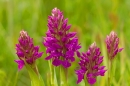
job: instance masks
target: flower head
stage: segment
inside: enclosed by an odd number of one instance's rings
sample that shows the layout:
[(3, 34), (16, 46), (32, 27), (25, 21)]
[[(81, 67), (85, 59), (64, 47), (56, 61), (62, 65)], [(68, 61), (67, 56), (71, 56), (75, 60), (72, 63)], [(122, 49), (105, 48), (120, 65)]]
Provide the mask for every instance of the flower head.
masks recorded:
[(27, 32), (23, 30), (21, 31), (20, 32), (19, 42), (20, 43), (16, 44), (16, 50), (17, 52), (16, 53), (19, 58), (19, 60), (15, 60), (16, 63), (18, 63), (18, 69), (21, 70), (25, 64), (25, 60), (27, 64), (32, 65), (34, 64), (36, 59), (40, 58), (42, 56), (43, 52), (38, 52), (39, 50), (39, 46), (34, 46), (33, 41), (32, 37), (31, 39), (30, 36), (28, 36)]
[(44, 37), (44, 41), (43, 43), (46, 48), (46, 53), (49, 53), (49, 56), (48, 56), (44, 59), (48, 60), (52, 59), (53, 62), (51, 63), (55, 66), (63, 65), (66, 68), (71, 66), (71, 61), (72, 63), (75, 59), (74, 56), (75, 52), (77, 52), (81, 47), (78, 43), (78, 39), (76, 36), (75, 38), (76, 32), (69, 32), (69, 30), (71, 26), (67, 24), (68, 20), (69, 19), (64, 19), (63, 13), (58, 9), (56, 8), (55, 7), (52, 11), (52, 15), (48, 17), (48, 31), (46, 33), (46, 37)]
[(110, 60), (114, 59), (114, 58), (118, 52), (120, 52), (124, 49), (122, 48), (118, 48), (119, 40), (119, 38), (118, 38), (116, 33), (113, 31), (112, 31), (109, 33), (111, 34), (106, 37), (106, 42), (105, 40), (106, 43), (108, 55)]
[(96, 77), (100, 75), (100, 76), (104, 76), (104, 72), (105, 74), (106, 70), (104, 70), (105, 66), (100, 66), (100, 64), (101, 64), (103, 60), (103, 56), (100, 56), (101, 53), (100, 48), (99, 49), (96, 45), (96, 43), (95, 43), (91, 44), (91, 45), (87, 51), (87, 52), (81, 54), (80, 57), (80, 63), (79, 61), (80, 69), (75, 71), (77, 72), (76, 73), (78, 77), (77, 83), (79, 83), (83, 80), (81, 79), (88, 78), (85, 80), (87, 80), (89, 84), (94, 84), (96, 81)]

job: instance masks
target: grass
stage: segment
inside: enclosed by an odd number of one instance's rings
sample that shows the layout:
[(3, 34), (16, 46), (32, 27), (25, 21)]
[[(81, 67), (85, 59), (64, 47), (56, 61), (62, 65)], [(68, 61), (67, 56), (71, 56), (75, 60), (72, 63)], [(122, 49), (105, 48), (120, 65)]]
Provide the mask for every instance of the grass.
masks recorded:
[[(42, 38), (47, 30), (47, 19), (48, 15), (51, 15), (51, 10), (55, 7), (56, 7), (63, 11), (65, 18), (69, 18), (69, 24), (73, 24), (72, 25), (71, 31), (77, 31), (77, 35), (82, 46), (83, 46), (81, 50), (79, 50), (85, 52), (88, 48), (89, 45), (95, 41), (102, 51), (102, 55), (104, 56), (104, 62), (103, 64), (107, 66), (107, 58), (104, 40), (105, 40), (107, 34), (109, 34), (111, 30), (113, 30), (117, 33), (120, 38), (120, 47), (124, 47), (124, 50), (115, 58), (115, 62), (114, 66), (116, 66), (115, 72), (115, 76), (113, 78), (113, 86), (130, 86), (130, 63), (129, 65), (130, 59), (130, 52), (129, 54), (130, 48), (130, 13), (130, 1), (128, 0), (74, 0), (0, 0), (0, 49), (1, 47), (0, 54), (0, 86), (30, 86), (30, 81), (29, 77), (25, 68), (23, 70), (19, 71), (18, 72), (17, 65), (13, 60), (18, 59), (18, 58), (15, 53), (15, 44), (18, 43), (19, 32), (23, 29), (27, 31), (30, 36), (34, 38), (34, 44), (36, 45), (40, 45), (40, 51), (44, 51), (45, 52), (45, 48), (42, 44), (43, 39)], [(48, 62), (44, 60), (46, 54), (44, 54), (37, 62), (39, 70), (45, 82), (47, 82), (47, 80), (46, 79), (49, 73), (49, 67)], [(77, 85), (76, 82), (77, 78), (75, 73), (74, 72), (77, 66), (78, 58), (76, 58), (76, 60), (73, 64), (71, 68), (69, 68), (69, 82), (70, 86), (81, 86), (85, 85), (84, 84), (83, 80), (80, 84)], [(106, 86), (107, 84), (107, 72), (106, 72), (104, 77), (99, 77), (97, 78), (98, 82), (97, 81), (97, 86)]]

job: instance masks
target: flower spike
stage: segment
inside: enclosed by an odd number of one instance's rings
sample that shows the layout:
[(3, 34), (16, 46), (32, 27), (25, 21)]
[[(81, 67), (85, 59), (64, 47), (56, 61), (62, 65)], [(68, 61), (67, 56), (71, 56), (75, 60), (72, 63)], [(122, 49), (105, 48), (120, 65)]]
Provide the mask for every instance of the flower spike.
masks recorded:
[(43, 53), (44, 52), (38, 52), (39, 50), (39, 46), (34, 46), (33, 41), (32, 37), (31, 39), (30, 37), (27, 33), (27, 32), (23, 30), (21, 31), (20, 32), (20, 36), (18, 40), (20, 41), (18, 42), (20, 43), (16, 44), (16, 50), (17, 52), (16, 53), (19, 58), (19, 60), (15, 60), (15, 61), (18, 65), (18, 69), (20, 70), (24, 67), (25, 63), (26, 60), (26, 63), (32, 66), (33, 66), (34, 63), (35, 65), (35, 60), (41, 57)]
[(114, 59), (114, 58), (117, 54), (118, 53), (122, 51), (124, 49), (122, 48), (118, 48), (119, 42), (119, 38), (118, 38), (116, 33), (113, 31), (112, 31), (109, 33), (111, 34), (106, 37), (106, 42), (105, 40), (106, 43), (108, 55), (110, 60)]
[(87, 52), (81, 54), (80, 56), (80, 60), (79, 65), (80, 65), (80, 69), (75, 71), (78, 77), (77, 84), (81, 82), (82, 80), (82, 79), (86, 78), (86, 79), (90, 85), (93, 85), (96, 81), (96, 77), (99, 76), (104, 76), (104, 73), (107, 71), (103, 68), (105, 68), (105, 66), (100, 66), (100, 65), (103, 61), (103, 56), (100, 56), (101, 53), (100, 48), (99, 49), (96, 45), (96, 43), (95, 43), (91, 44), (91, 45), (87, 51)]
[(71, 62), (75, 61), (74, 54), (75, 56), (75, 54), (81, 47), (78, 43), (78, 38), (74, 35), (76, 35), (76, 32), (69, 32), (69, 30), (71, 26), (67, 24), (68, 20), (69, 19), (65, 19), (63, 14), (59, 9), (55, 8), (52, 11), (52, 15), (48, 17), (48, 31), (46, 33), (46, 37), (44, 37), (44, 41), (43, 44), (46, 48), (46, 53), (47, 53), (50, 55), (46, 57), (45, 60), (49, 60), (52, 59), (52, 63), (54, 66), (58, 66), (61, 65), (66, 68), (70, 67), (71, 66)]

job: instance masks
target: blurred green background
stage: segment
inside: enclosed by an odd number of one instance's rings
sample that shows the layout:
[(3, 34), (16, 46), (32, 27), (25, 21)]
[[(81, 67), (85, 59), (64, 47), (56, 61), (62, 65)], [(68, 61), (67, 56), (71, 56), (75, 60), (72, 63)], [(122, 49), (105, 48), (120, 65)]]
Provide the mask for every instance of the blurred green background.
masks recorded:
[[(69, 24), (72, 24), (71, 31), (76, 31), (79, 39), (79, 43), (81, 43), (82, 47), (80, 51), (84, 52), (88, 49), (89, 45), (95, 41), (100, 49), (101, 47), (102, 55), (104, 56), (104, 60), (103, 65), (107, 66), (107, 57), (105, 45), (105, 41), (106, 35), (107, 35), (113, 30), (117, 33), (119, 38), (120, 38), (120, 47), (124, 47), (124, 50), (116, 56), (113, 66), (115, 69), (115, 74), (113, 78), (113, 86), (130, 86), (130, 63), (129, 65), (130, 59), (130, 37), (130, 4), (130, 0), (0, 0), (0, 86), (30, 86), (30, 79), (27, 72), (26, 68), (24, 68), (20, 71), (18, 71), (17, 64), (13, 61), (18, 58), (15, 53), (16, 53), (15, 46), (18, 43), (19, 33), (22, 29), (26, 30), (30, 36), (34, 39), (34, 44), (40, 46), (40, 51), (44, 51), (45, 52), (45, 47), (42, 45), (43, 39), (47, 30), (47, 19), (48, 15), (51, 15), (51, 10), (55, 7), (59, 8), (64, 14), (65, 18), (69, 18)], [(44, 59), (46, 55), (44, 52), (44, 54), (41, 58), (37, 60), (38, 67), (41, 74), (45, 82), (50, 77), (46, 76), (50, 73), (49, 70), (48, 62), (44, 60)], [(76, 61), (73, 63), (71, 68), (69, 68), (69, 78), (69, 82), (70, 86), (84, 86), (84, 81), (77, 85), (76, 83), (77, 77), (74, 71), (77, 69), (79, 60), (76, 56)], [(104, 77), (97, 77), (97, 81), (96, 86), (107, 86), (107, 72), (106, 72)]]

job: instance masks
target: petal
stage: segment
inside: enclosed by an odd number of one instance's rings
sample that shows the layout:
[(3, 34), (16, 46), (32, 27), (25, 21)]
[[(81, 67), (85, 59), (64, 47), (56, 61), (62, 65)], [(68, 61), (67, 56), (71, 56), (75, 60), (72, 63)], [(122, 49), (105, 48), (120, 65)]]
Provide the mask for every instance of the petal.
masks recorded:
[(101, 66), (97, 69), (101, 70), (105, 68), (105, 66)]
[(99, 59), (102, 60), (103, 60), (103, 57), (105, 56), (99, 56)]
[(56, 58), (56, 60), (55, 58), (52, 63), (54, 66), (58, 66), (62, 63), (61, 62), (60, 60)]
[(66, 60), (62, 62), (62, 65), (66, 68), (70, 67), (71, 65), (71, 63), (70, 63)]
[(95, 78), (88, 78), (88, 83), (92, 85), (93, 84), (97, 81), (96, 80)]
[(71, 25), (67, 25), (65, 29), (66, 31), (70, 29)]
[(43, 52), (39, 52), (37, 56), (37, 58), (40, 58), (42, 56)]
[(89, 57), (91, 53), (89, 49), (86, 53)]
[(92, 68), (94, 69), (98, 69), (98, 65), (96, 65)]
[(76, 34), (76, 32), (69, 32), (66, 36), (66, 37), (71, 38), (75, 36)]
[(26, 59), (26, 61), (28, 64), (32, 64), (34, 62), (33, 58), (36, 59), (34, 57), (30, 57)]
[(76, 51), (77, 56), (80, 58), (81, 56), (79, 51)]
[(62, 48), (59, 44), (55, 43), (52, 44), (53, 47), (58, 49)]
[(21, 70), (22, 69), (24, 65), (24, 61), (22, 60), (14, 60), (18, 65), (18, 70)]
[(97, 64), (100, 65), (103, 61), (104, 60), (98, 60)]
[(86, 54), (82, 52), (82, 54), (85, 58), (86, 57), (88, 56)]
[(68, 40), (68, 38), (67, 37), (63, 37), (62, 40), (62, 42), (67, 42)]
[(125, 48), (120, 48), (119, 50), (118, 48), (118, 52), (120, 52)]
[(68, 58), (72, 61), (70, 62), (74, 62), (75, 60), (75, 58), (73, 57)]
[(20, 51), (16, 51), (18, 52), (16, 53), (18, 57), (24, 57), (24, 53)]
[(45, 60), (49, 60), (53, 57), (50, 55), (46, 57)]
[(66, 57), (68, 57), (69, 58), (74, 56), (74, 52), (72, 51), (67, 51), (66, 53)]
[(35, 46), (34, 48), (35, 52), (38, 52), (39, 50), (39, 46)]
[(105, 70), (100, 70), (99, 73), (99, 75), (104, 76), (104, 73), (107, 71)]
[(76, 70), (75, 73), (76, 73), (78, 77), (77, 84), (81, 82), (84, 77), (85, 71), (84, 71), (80, 69), (78, 70)]

